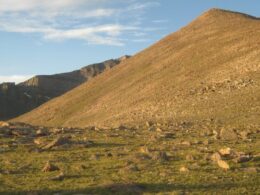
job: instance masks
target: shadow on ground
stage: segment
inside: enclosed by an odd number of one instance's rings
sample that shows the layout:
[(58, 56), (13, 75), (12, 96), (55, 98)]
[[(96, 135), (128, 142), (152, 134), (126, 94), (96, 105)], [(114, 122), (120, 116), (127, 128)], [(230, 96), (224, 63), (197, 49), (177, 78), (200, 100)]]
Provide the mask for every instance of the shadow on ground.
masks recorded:
[[(49, 190), (39, 191), (25, 191), (19, 192), (9, 191), (1, 192), (0, 194), (14, 195), (23, 194), (45, 195), (48, 194), (57, 194), (55, 193), (67, 195), (72, 194), (127, 194), (134, 194), (136, 195), (146, 193), (156, 193), (179, 192), (208, 192), (214, 192), (214, 189), (230, 189), (240, 187), (244, 187), (242, 186), (234, 183), (226, 183), (222, 184), (218, 183), (214, 184), (209, 184), (205, 185), (205, 184), (192, 185), (186, 184), (188, 185), (180, 184), (167, 184), (163, 183), (153, 184), (122, 184), (118, 183), (120, 184), (114, 184), (102, 186), (92, 187), (88, 187), (84, 189), (75, 190), (71, 191), (61, 190), (53, 190), (47, 191)], [(245, 187), (251, 187), (249, 186), (243, 186)]]

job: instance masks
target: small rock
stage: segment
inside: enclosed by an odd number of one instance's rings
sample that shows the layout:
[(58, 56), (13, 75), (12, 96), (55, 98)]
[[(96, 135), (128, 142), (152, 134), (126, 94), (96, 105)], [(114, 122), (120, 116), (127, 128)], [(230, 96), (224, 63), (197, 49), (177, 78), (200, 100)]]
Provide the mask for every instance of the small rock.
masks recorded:
[(91, 155), (89, 159), (92, 160), (99, 160), (100, 159), (100, 155), (98, 154), (95, 154)]
[(160, 136), (163, 138), (174, 138), (174, 134), (172, 133), (164, 133), (164, 134)]
[(48, 131), (45, 129), (40, 129), (36, 131), (36, 136), (44, 136), (48, 135)]
[(162, 132), (162, 129), (158, 127), (157, 129), (156, 127), (156, 132)]
[(44, 143), (43, 139), (39, 138), (35, 139), (32, 141), (37, 145), (42, 145)]
[(91, 126), (93, 127), (90, 127), (90, 130), (97, 131), (99, 130), (99, 128), (95, 126)]
[(113, 157), (112, 153), (107, 153), (106, 156), (109, 157)]
[(152, 122), (146, 121), (145, 126), (149, 128), (151, 125), (152, 127)]
[(152, 157), (153, 160), (168, 161), (169, 159), (169, 157), (166, 152), (160, 151), (161, 152), (156, 152)]
[(186, 146), (191, 146), (191, 142), (187, 141), (183, 141), (182, 140), (181, 145)]
[(195, 159), (193, 155), (189, 154), (187, 155), (186, 156), (186, 160), (189, 161), (194, 161)]
[(48, 172), (55, 171), (59, 170), (59, 168), (51, 163), (49, 160), (45, 165), (42, 170), (44, 172)]
[(228, 163), (226, 161), (222, 160), (218, 160), (217, 163), (219, 167), (225, 170), (231, 169), (230, 168), (230, 167)]
[(127, 126), (121, 125), (117, 128), (120, 130), (126, 130), (128, 128), (126, 127)]
[(68, 137), (59, 137), (57, 138), (42, 148), (45, 149), (52, 149), (50, 148), (54, 147), (70, 143), (70, 141)]
[(236, 132), (232, 129), (230, 129), (222, 128), (220, 131), (220, 138), (223, 140), (228, 140), (232, 141), (233, 139), (233, 141), (238, 139)]
[(229, 147), (225, 148), (221, 148), (219, 151), (220, 155), (223, 156), (229, 156), (233, 153), (232, 152), (231, 148), (227, 148)]
[(149, 148), (146, 146), (144, 146), (140, 148), (140, 152), (143, 153), (149, 154), (151, 152)]
[(210, 156), (210, 158), (213, 162), (217, 162), (222, 159), (220, 154), (217, 152), (213, 154)]
[(132, 172), (139, 171), (139, 168), (134, 164), (132, 164), (130, 165), (124, 169), (124, 171), (128, 171)]
[(249, 168), (245, 168), (241, 169), (245, 172), (250, 173), (258, 173), (259, 171), (259, 169), (255, 167), (247, 167)]
[(65, 176), (63, 172), (60, 173), (60, 174), (54, 177), (50, 178), (50, 180), (56, 181), (60, 181), (64, 179)]
[(183, 166), (178, 170), (182, 173), (186, 173), (190, 171), (189, 170), (187, 167)]
[(253, 157), (249, 155), (242, 155), (233, 160), (235, 163), (242, 163), (247, 162), (253, 159)]
[(239, 132), (239, 134), (243, 140), (247, 140), (248, 138), (249, 132), (247, 131), (241, 131), (243, 132)]
[(201, 143), (204, 145), (209, 145), (210, 143), (211, 142), (207, 139), (208, 140), (205, 140)]

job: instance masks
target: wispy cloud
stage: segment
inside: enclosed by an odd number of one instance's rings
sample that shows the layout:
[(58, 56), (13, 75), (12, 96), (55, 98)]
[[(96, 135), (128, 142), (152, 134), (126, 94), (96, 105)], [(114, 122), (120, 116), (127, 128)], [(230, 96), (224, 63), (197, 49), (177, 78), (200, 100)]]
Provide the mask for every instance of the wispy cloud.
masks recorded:
[(1, 76), (0, 74), (0, 83), (7, 82), (12, 82), (16, 83), (16, 84), (27, 80), (32, 77), (34, 76), (30, 75), (17, 75), (5, 76)]
[(100, 44), (121, 46), (125, 44), (123, 37), (126, 35), (134, 37), (138, 34), (138, 37), (146, 35), (145, 31), (147, 30), (142, 23), (142, 18), (146, 10), (159, 5), (157, 1), (151, 1), (145, 0), (141, 3), (135, 0), (126, 1), (122, 0), (115, 0), (112, 2), (117, 2), (120, 6), (115, 6), (108, 0), (54, 0), (56, 1), (48, 0), (41, 1), (37, 0), (0, 0), (0, 31), (20, 33), (32, 33), (37, 34), (45, 40), (57, 41), (70, 40), (72, 39), (85, 41), (90, 44)]

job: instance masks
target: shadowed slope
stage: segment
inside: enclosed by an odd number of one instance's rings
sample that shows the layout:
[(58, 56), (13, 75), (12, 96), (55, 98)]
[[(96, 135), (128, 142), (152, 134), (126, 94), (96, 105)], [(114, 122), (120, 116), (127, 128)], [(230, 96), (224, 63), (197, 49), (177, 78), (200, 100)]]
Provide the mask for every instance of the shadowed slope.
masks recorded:
[(111, 70), (82, 85), (62, 96), (51, 101), (35, 110), (16, 119), (15, 120), (34, 124), (54, 126), (59, 125), (68, 126), (83, 126), (96, 124), (101, 125), (117, 125), (121, 123), (140, 123), (149, 120), (163, 121), (167, 120), (182, 121), (192, 121), (213, 118), (225, 124), (245, 125), (259, 121), (260, 105), (260, 27), (259, 19), (243, 14), (216, 9), (212, 9), (199, 17), (184, 28), (177, 32), (170, 35)]
[(122, 61), (129, 58), (131, 56), (124, 56), (120, 58), (108, 60), (103, 62), (89, 65), (77, 70), (71, 72), (63, 73), (52, 75), (42, 75), (36, 76), (28, 80), (17, 85), (13, 83), (6, 83), (0, 84), (0, 120), (4, 120), (16, 117), (20, 115), (30, 111), (53, 98), (61, 95), (70, 90), (91, 79), (97, 75), (117, 65)]

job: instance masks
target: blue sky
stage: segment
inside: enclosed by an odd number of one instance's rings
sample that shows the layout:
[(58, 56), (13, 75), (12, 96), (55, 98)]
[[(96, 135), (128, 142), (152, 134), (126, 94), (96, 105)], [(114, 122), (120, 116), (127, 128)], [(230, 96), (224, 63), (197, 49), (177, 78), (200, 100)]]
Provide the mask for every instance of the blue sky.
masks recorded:
[(74, 70), (89, 64), (119, 57), (126, 54), (132, 55), (157, 41), (166, 35), (171, 33), (186, 25), (205, 11), (213, 7), (227, 9), (242, 12), (259, 17), (260, 15), (260, 0), (144, 0), (43, 0), (0, 0), (0, 82), (7, 81), (19, 82), (28, 78), (34, 75), (43, 74), (50, 74)]

